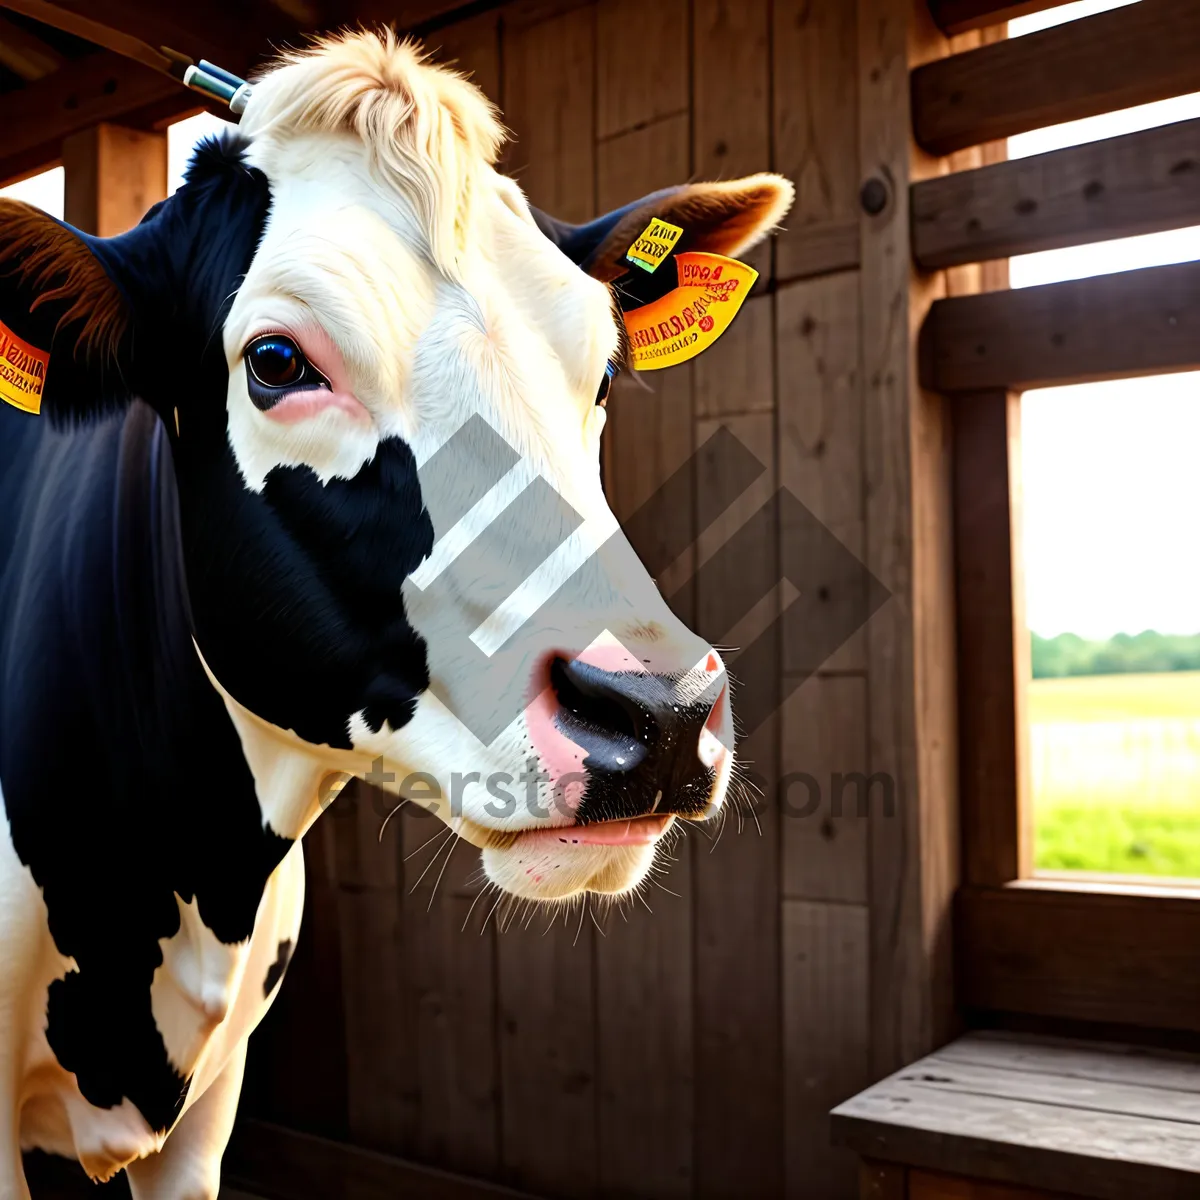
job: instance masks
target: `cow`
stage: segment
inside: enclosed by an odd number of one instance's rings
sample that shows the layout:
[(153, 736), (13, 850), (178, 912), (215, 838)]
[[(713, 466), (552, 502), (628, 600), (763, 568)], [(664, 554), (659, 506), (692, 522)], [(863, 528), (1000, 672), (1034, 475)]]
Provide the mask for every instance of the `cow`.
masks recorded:
[[(627, 273), (626, 251), (654, 216), (683, 231), (681, 248), (735, 256), (777, 227), (793, 188), (777, 175), (670, 187), (580, 227), (538, 213), (496, 165), (504, 137), (495, 109), (469, 81), (390, 33), (350, 32), (289, 53), (259, 77), (239, 128), (197, 147), (182, 187), (127, 234), (96, 239), (15, 201), (0, 201), (0, 391), (18, 406), (0, 405), (0, 1057), (0, 1198), (28, 1197), (21, 1152), (32, 1147), (73, 1158), (98, 1182), (124, 1169), (136, 1200), (213, 1200), (241, 1083), (248, 1037), (276, 996), (299, 931), (303, 894), (301, 839), (345, 780), (376, 770), (396, 799), (415, 798), (481, 851), (486, 879), (501, 892), (544, 903), (638, 888), (673, 822), (707, 819), (721, 808), (735, 763), (730, 690), (721, 657), (673, 616), (615, 528), (598, 469), (608, 387), (625, 354), (614, 283)], [(543, 582), (551, 590), (571, 579), (570, 604), (531, 606), (487, 659), (522, 699), (494, 737), (458, 717), (480, 692), (478, 647), (460, 633), (481, 626), (562, 533), (575, 548)], [(488, 519), (488, 504), (504, 506), (539, 480), (545, 503), (526, 530)], [(527, 790), (498, 787), (534, 764)], [(439, 455), (456, 445), (456, 467), (437, 475)]]

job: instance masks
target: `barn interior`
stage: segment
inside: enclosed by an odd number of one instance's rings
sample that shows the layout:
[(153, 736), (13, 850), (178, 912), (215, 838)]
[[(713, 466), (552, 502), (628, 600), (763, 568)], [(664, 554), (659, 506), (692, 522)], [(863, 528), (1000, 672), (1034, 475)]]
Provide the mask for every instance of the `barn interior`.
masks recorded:
[[(384, 1196), (863, 1200), (1154, 1200), (1200, 1195), (1200, 879), (1039, 866), (1030, 731), (1030, 635), (1025, 608), (1021, 394), (1032, 390), (1200, 370), (1200, 263), (1186, 259), (1028, 287), (1010, 286), (1010, 258), (1200, 225), (1200, 119), (1174, 120), (1016, 158), (1009, 138), (1200, 92), (1200, 1), (1062, 4), (1057, 0), (217, 0), (4, 0), (0, 5), (0, 185), (16, 185), (62, 167), (62, 215), (77, 228), (107, 236), (131, 227), (170, 187), (170, 128), (203, 112), (231, 115), (170, 76), (163, 46), (247, 77), (281, 48), (344, 25), (390, 23), (469, 75), (497, 105), (512, 136), (502, 163), (539, 208), (578, 223), (669, 184), (776, 170), (796, 182), (797, 201), (781, 233), (749, 256), (759, 282), (727, 335), (702, 358), (614, 387), (602, 467), (611, 504), (681, 617), (754, 670), (755, 718), (738, 748), (754, 779), (721, 828), (693, 830), (640, 901), (548, 918), (481, 899), (475, 852), (429, 841), (438, 827), (410, 806), (397, 813), (364, 782), (350, 786), (308, 836), (306, 924), (279, 1001), (254, 1039), (222, 1196), (232, 1200), (375, 1200)], [(75, 1167), (35, 1154), (28, 1166), (34, 1198), (128, 1194), (121, 1179), (97, 1191)], [(722, 430), (760, 464), (748, 487), (723, 479)], [(646, 506), (681, 468), (691, 485), (666, 516)], [(1016, 21), (1061, 10), (1066, 19), (1017, 35)]]

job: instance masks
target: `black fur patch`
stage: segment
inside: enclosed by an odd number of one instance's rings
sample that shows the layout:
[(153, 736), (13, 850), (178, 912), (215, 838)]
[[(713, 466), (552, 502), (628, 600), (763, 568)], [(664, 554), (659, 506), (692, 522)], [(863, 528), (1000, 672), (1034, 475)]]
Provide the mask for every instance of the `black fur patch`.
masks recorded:
[(291, 959), (293, 948), (292, 940), (288, 939), (279, 942), (276, 959), (269, 969), (265, 977), (263, 989), (264, 999), (268, 998), (283, 978)]
[[(150, 985), (162, 957), (158, 941), (179, 931), (178, 897), (197, 904), (202, 921), (227, 944), (249, 937), (267, 879), (292, 843), (264, 827), (254, 782), (223, 704), (204, 674), (193, 648), (179, 509), (190, 502), (177, 486), (164, 427), (145, 404), (88, 423), (89, 414), (106, 411), (112, 397), (80, 390), (76, 370), (51, 360), (46, 401), (51, 423), (0, 406), (0, 784), (16, 851), (43, 891), (55, 946), (78, 967), (50, 988), (48, 1042), (90, 1103), (109, 1108), (129, 1097), (156, 1130), (174, 1122), (188, 1085), (171, 1066), (151, 1012)], [(127, 235), (108, 241), (86, 239), (129, 301), (133, 321), (116, 370), (123, 387), (143, 392), (160, 414), (178, 407), (195, 429), (220, 444), (228, 377), (218, 334), (230, 301), (258, 243), (269, 206), (266, 180), (243, 165), (239, 146), (231, 142), (201, 150), (188, 184)], [(4, 312), (32, 303), (11, 278), (0, 291)]]

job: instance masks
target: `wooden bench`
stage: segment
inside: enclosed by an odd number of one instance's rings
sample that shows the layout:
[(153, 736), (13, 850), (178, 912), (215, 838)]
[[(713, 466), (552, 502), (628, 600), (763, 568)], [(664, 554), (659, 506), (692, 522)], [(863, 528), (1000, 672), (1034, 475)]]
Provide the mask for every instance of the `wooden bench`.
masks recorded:
[(852, 1149), (863, 1159), (861, 1196), (866, 1200), (1191, 1200), (1200, 1197), (1200, 1057), (1129, 1046), (978, 1031), (956, 1041), (850, 1099), (832, 1112), (834, 1142)]

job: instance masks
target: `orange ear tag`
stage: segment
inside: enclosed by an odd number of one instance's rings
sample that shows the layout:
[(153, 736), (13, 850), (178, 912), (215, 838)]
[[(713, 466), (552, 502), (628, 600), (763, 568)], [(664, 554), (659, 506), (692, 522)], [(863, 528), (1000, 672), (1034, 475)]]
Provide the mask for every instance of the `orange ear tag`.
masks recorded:
[(49, 360), (49, 354), (38, 349), (20, 338), (0, 322), (0, 399), (21, 410), (35, 414), (39, 414)]
[(701, 252), (687, 252), (676, 255), (679, 286), (658, 300), (624, 314), (633, 367), (642, 371), (660, 369), (690, 360), (712, 345), (728, 328), (757, 280), (759, 273), (745, 264), (721, 255)]

